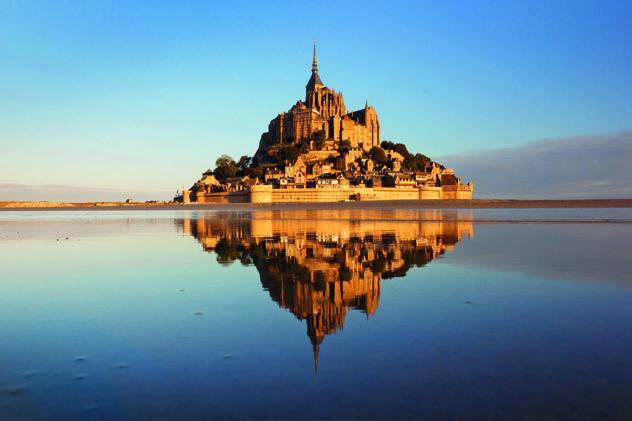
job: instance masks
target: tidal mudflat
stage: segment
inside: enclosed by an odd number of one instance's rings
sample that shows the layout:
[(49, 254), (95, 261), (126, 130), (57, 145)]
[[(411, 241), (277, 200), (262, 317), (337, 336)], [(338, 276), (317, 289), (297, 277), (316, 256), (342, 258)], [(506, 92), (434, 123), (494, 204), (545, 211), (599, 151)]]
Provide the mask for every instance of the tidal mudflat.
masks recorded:
[(213, 211), (122, 211), (4, 212), (0, 214), (0, 419), (265, 418), (538, 418), (629, 418), (632, 411), (632, 209), (508, 209), (444, 210), (324, 209)]

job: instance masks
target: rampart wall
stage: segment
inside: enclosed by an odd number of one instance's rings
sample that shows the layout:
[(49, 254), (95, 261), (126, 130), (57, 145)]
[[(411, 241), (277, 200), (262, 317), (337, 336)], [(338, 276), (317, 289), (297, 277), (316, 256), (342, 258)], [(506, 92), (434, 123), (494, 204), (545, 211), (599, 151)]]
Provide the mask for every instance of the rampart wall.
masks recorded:
[(436, 187), (415, 187), (395, 188), (391, 187), (371, 188), (348, 187), (306, 188), (273, 189), (271, 185), (255, 185), (248, 191), (212, 193), (197, 192), (195, 199), (196, 203), (270, 203), (325, 202), (337, 202), (359, 198), (362, 201), (415, 200), (424, 200), (453, 199), (466, 200), (472, 198), (472, 186), (467, 185)]

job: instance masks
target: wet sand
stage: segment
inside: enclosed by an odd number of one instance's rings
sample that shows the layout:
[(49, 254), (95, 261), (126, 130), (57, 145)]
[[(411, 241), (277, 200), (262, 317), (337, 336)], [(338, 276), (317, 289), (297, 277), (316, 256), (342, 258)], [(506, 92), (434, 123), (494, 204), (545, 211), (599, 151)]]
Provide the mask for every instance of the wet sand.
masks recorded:
[(494, 199), (476, 199), (472, 200), (431, 200), (413, 201), (409, 200), (395, 201), (326, 202), (322, 203), (281, 203), (263, 204), (241, 203), (217, 204), (155, 204), (137, 203), (133, 204), (113, 203), (104, 204), (86, 203), (57, 203), (47, 206), (39, 202), (37, 206), (30, 207), (25, 203), (16, 204), (10, 203), (0, 203), (0, 211), (102, 211), (137, 210), (142, 211), (155, 210), (231, 210), (305, 209), (316, 210), (341, 209), (374, 209), (378, 210), (397, 209), (517, 209), (540, 208), (632, 208), (632, 199), (598, 199), (576, 200), (516, 200)]

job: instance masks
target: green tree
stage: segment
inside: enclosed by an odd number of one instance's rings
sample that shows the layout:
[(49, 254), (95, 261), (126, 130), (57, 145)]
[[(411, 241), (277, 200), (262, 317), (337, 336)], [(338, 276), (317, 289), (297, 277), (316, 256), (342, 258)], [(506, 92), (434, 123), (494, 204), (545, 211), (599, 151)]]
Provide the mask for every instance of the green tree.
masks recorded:
[(377, 146), (373, 146), (369, 151), (368, 153), (370, 157), (374, 162), (378, 164), (383, 165), (388, 161), (387, 155), (383, 149)]
[(381, 144), (382, 149), (387, 150), (394, 151), (398, 153), (404, 157), (405, 158), (411, 155), (407, 148), (405, 144), (401, 143), (395, 143), (391, 141), (382, 141)]
[(286, 146), (282, 146), (276, 145), (271, 147), (267, 150), (267, 154), (271, 161), (277, 165), (283, 167), (289, 163), (293, 162), (300, 156), (301, 152), (298, 148), (292, 145)]
[(300, 151), (294, 146), (284, 146), (279, 149), (277, 156), (277, 160), (279, 164), (286, 164), (294, 162), (300, 156)]
[(222, 155), (215, 161), (216, 167), (213, 173), (218, 180), (223, 181), (229, 177), (234, 177), (238, 171), (238, 167), (234, 160), (230, 156), (226, 155)]
[(394, 150), (394, 143), (390, 141), (386, 140), (384, 141), (382, 141), (380, 146), (385, 150)]
[(263, 170), (264, 169), (260, 166), (250, 166), (246, 171), (246, 176), (247, 174), (250, 178), (254, 178), (261, 179), (264, 173)]
[(240, 157), (241, 158), (237, 161), (236, 165), (238, 169), (236, 173), (236, 175), (241, 177), (242, 176), (246, 175), (247, 170), (250, 166), (252, 161), (252, 158), (248, 156), (244, 155)]
[(238, 168), (243, 171), (244, 170), (251, 165), (252, 161), (252, 157), (245, 155), (242, 155), (237, 163)]
[(405, 158), (403, 164), (404, 168), (414, 171), (423, 171), (427, 164), (431, 162), (431, 159), (423, 154), (418, 153), (414, 155), (411, 154)]
[(407, 148), (405, 144), (401, 143), (396, 143), (394, 146), (393, 150), (403, 156), (404, 158), (411, 155)]

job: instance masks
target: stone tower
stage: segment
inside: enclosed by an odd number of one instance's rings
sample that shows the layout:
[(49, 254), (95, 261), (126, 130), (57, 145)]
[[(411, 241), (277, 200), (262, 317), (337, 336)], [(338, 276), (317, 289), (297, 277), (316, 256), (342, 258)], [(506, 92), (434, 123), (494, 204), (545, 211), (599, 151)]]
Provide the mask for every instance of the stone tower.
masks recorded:
[(315, 132), (324, 132), (326, 138), (336, 141), (349, 140), (353, 148), (363, 149), (367, 151), (373, 146), (380, 145), (380, 131), (377, 113), (373, 107), (366, 104), (362, 109), (348, 113), (345, 106), (342, 93), (325, 86), (319, 74), (316, 50), (314, 43), (312, 64), (310, 77), (305, 87), (305, 101), (298, 101), (289, 111), (280, 113), (268, 126), (268, 131), (262, 134), (257, 152), (254, 156), (260, 159), (265, 159), (267, 149), (272, 146), (281, 144), (286, 145), (293, 145), (312, 140)]

